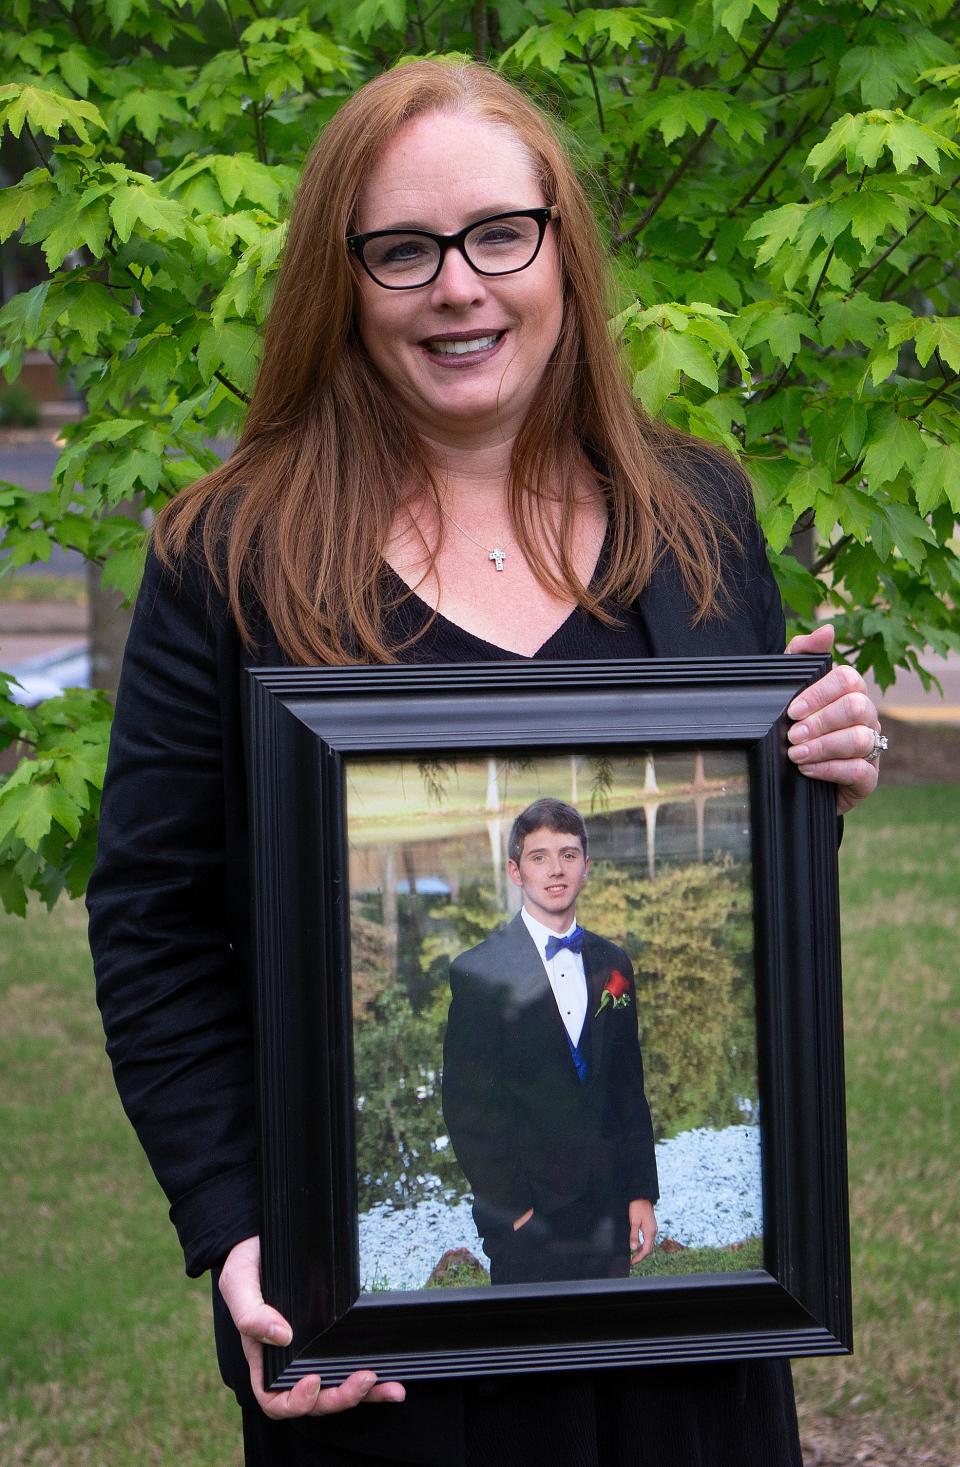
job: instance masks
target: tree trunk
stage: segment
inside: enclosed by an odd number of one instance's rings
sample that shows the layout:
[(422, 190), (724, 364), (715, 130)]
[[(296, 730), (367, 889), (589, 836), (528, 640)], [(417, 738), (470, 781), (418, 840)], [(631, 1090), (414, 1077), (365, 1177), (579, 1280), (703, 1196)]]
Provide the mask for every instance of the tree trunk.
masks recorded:
[(474, 55), (477, 61), (482, 62), (486, 60), (488, 49), (488, 25), (487, 6), (484, 0), (474, 0), (473, 13)]
[(119, 592), (102, 587), (100, 566), (93, 563), (87, 563), (88, 618), (91, 686), (106, 691), (112, 698), (117, 688), (124, 649), (132, 616), (132, 608), (123, 608)]

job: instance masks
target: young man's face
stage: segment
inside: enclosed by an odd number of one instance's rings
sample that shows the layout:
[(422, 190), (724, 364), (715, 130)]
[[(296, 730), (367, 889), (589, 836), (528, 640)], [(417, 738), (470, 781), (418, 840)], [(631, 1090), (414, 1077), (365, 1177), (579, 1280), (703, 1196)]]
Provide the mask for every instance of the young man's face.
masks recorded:
[(530, 915), (558, 933), (564, 932), (574, 918), (577, 898), (589, 872), (589, 859), (585, 857), (579, 836), (557, 832), (541, 827), (527, 835), (524, 840), (519, 862), (508, 861), (508, 873), (512, 881), (522, 889), (524, 905)]

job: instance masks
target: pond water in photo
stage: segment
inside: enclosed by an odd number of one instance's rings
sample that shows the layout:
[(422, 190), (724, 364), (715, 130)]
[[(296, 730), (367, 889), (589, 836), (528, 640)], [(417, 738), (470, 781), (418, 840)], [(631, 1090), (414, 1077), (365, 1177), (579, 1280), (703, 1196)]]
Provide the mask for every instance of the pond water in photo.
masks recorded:
[(739, 1246), (762, 1235), (754, 993), (750, 803), (745, 754), (706, 749), (611, 758), (606, 751), (507, 761), (501, 758), (348, 761), (347, 784), (353, 1021), (361, 1270), (365, 1290), (482, 1282), (486, 1263), (470, 1213), (471, 1194), (445, 1130), (441, 1107), (441, 1068), (451, 960), (488, 937), (520, 910), (520, 891), (507, 876), (507, 847), (512, 820), (532, 801), (548, 795), (575, 805), (587, 824), (591, 868), (577, 904), (577, 921), (626, 949), (635, 968), (639, 1033), (661, 1177), (660, 1234), (678, 1245), (669, 1256), (679, 1271), (685, 1249), (733, 1250), (720, 1267), (757, 1266), (755, 1252)]

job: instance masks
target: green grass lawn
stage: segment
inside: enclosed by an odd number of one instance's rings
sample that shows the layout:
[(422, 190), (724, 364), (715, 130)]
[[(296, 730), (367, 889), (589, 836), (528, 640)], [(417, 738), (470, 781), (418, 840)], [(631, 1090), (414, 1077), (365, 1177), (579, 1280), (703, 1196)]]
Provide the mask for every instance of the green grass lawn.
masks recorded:
[[(0, 1170), (0, 1461), (7, 1467), (229, 1467), (241, 1460), (233, 1409), (218, 1380), (210, 1342), (207, 1285), (186, 1280), (163, 1200), (116, 1101), (93, 1000), (82, 907), (73, 904), (28, 919), (0, 918), (0, 1071), (2, 1082)], [(960, 888), (960, 787), (883, 790), (849, 822), (843, 846), (844, 946), (857, 1354), (851, 1358), (798, 1363), (795, 1373), (805, 1414), (841, 1413), (949, 1464), (956, 1460), (957, 1440), (949, 1435), (957, 1398), (958, 1281), (951, 1248), (960, 1199), (951, 1108), (957, 1082), (956, 1007), (957, 893)]]
[(956, 1221), (960, 1204), (960, 1169), (957, 1164), (958, 1010), (958, 916), (960, 889), (960, 786), (881, 788), (864, 809), (848, 819), (841, 854), (845, 1013), (855, 1341), (854, 1357), (796, 1364), (797, 1391), (805, 1408), (871, 1417), (893, 1437), (936, 1452), (951, 1467), (960, 1459), (957, 1403), (960, 1398), (960, 1278), (956, 1262)]

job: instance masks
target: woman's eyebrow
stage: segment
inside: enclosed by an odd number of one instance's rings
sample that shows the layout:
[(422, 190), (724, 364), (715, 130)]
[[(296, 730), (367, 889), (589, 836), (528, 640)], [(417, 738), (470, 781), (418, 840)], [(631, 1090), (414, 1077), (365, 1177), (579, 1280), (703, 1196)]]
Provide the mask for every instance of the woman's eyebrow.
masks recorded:
[[(497, 215), (519, 212), (526, 208), (545, 207), (541, 205), (508, 204), (489, 204), (477, 209), (468, 211), (460, 228), (467, 228), (472, 224)], [(395, 222), (391, 222), (378, 226), (376, 230), (366, 231), (370, 232), (416, 230), (434, 234), (458, 233), (458, 230), (441, 230), (432, 228), (421, 220), (409, 218)]]

